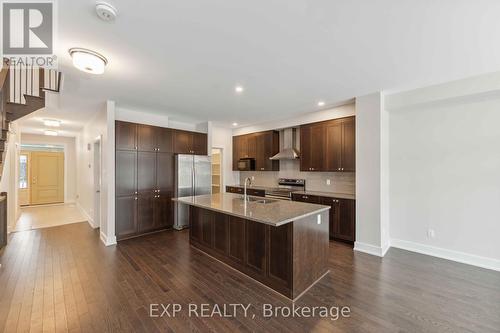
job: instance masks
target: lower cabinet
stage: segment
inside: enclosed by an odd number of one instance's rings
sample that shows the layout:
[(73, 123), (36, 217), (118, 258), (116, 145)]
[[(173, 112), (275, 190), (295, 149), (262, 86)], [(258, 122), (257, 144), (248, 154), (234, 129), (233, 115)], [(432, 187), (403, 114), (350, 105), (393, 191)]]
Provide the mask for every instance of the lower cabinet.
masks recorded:
[(116, 197), (116, 230), (117, 239), (123, 239), (131, 236), (137, 233), (137, 208), (138, 196), (127, 196), (125, 197)]
[(355, 200), (347, 199), (342, 199), (330, 197), (322, 197), (313, 195), (299, 194), (292, 194), (292, 199), (296, 201), (327, 205), (331, 207), (329, 213), (329, 235), (331, 239), (346, 241), (352, 243), (355, 241)]
[(293, 222), (276, 228), (265, 224), (227, 215), (196, 207), (190, 207), (190, 242), (216, 258), (261, 282), (272, 286), (285, 292), (291, 288), (292, 282), (292, 244)]
[(172, 192), (166, 191), (162, 193), (153, 192), (149, 193), (144, 193), (133, 196), (121, 197), (116, 197), (116, 230), (117, 240), (121, 240), (150, 232), (169, 228), (173, 226), (173, 211)]

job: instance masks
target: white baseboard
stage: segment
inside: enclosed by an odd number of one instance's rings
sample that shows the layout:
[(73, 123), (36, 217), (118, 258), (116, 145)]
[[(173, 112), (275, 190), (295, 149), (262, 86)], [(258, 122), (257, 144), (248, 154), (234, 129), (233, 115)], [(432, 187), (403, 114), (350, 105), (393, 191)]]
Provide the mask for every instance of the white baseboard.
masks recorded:
[(356, 241), (354, 245), (354, 250), (360, 252), (366, 253), (372, 255), (380, 257), (383, 257), (391, 246), (388, 243), (385, 247), (380, 247), (369, 244)]
[(100, 238), (103, 243), (105, 246), (109, 246), (116, 245), (117, 243), (116, 236), (108, 237), (101, 231), (100, 234)]
[(391, 239), (391, 247), (397, 248), (440, 258), (454, 261), (475, 266), (493, 270), (500, 271), (500, 260), (479, 256), (457, 251), (441, 248), (419, 243), (397, 239)]
[(76, 202), (76, 205), (79, 210), (82, 214), (87, 220), (87, 221), (91, 227), (91, 228), (96, 229), (99, 227), (99, 226), (95, 224), (93, 219), (80, 204), (79, 202)]

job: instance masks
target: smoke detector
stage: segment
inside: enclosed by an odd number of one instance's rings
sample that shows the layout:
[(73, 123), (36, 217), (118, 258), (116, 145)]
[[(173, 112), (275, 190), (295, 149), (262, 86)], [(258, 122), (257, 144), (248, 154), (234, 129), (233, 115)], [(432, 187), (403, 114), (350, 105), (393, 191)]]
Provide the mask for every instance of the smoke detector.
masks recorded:
[(99, 18), (100, 18), (104, 21), (108, 22), (112, 21), (116, 18), (117, 14), (117, 12), (116, 8), (108, 3), (101, 1), (97, 1), (96, 4), (96, 12)]

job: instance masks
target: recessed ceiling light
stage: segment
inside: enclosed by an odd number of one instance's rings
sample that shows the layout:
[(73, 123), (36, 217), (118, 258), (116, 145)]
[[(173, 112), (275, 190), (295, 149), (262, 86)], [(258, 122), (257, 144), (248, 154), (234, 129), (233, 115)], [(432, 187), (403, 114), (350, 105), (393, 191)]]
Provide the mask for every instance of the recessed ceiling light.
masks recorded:
[(320, 107), (321, 107), (325, 105), (325, 102), (324, 101), (320, 101), (316, 104)]
[(96, 4), (96, 12), (99, 18), (103, 19), (102, 20), (107, 22), (112, 21), (116, 18), (117, 14), (117, 9), (110, 4), (102, 1), (97, 1)]
[(50, 136), (57, 136), (58, 134), (58, 132), (53, 130), (45, 130), (44, 133), (45, 135)]
[(104, 69), (108, 62), (106, 58), (98, 53), (90, 50), (79, 48), (73, 48), (68, 51), (73, 60), (73, 65), (80, 70), (88, 73), (95, 74), (100, 74), (104, 73)]
[(49, 119), (44, 119), (43, 122), (45, 126), (52, 127), (60, 127), (61, 121), (57, 120)]
[(238, 86), (235, 87), (235, 92), (238, 93), (242, 93), (244, 90), (243, 86), (238, 85)]
[(233, 122), (232, 125), (233, 126), (238, 126), (238, 123), (237, 122)]

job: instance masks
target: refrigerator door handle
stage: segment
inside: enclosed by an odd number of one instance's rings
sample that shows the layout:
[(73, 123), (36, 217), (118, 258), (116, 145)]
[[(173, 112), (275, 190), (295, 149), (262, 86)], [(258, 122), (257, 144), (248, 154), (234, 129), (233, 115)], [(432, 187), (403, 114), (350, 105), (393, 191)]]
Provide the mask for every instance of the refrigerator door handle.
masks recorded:
[(194, 165), (193, 166), (192, 171), (192, 175), (193, 191), (193, 196), (196, 196), (196, 177), (195, 175), (196, 171)]

